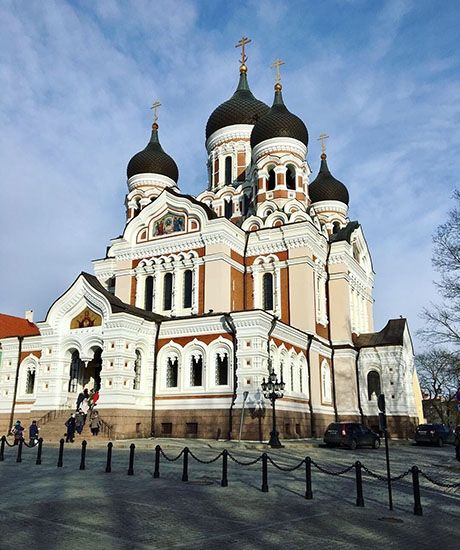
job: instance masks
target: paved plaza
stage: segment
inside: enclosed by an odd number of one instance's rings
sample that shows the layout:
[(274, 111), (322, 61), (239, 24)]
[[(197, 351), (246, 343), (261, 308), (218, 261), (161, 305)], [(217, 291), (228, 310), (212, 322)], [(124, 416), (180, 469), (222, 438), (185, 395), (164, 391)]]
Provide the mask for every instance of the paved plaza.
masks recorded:
[[(87, 451), (86, 470), (80, 471), (80, 446), (65, 446), (64, 467), (56, 468), (58, 453), (56, 445), (44, 445), (42, 465), (35, 465), (36, 449), (24, 449), (22, 463), (16, 463), (16, 449), (6, 448), (4, 461), (0, 463), (1, 494), (0, 507), (0, 549), (107, 549), (188, 548), (193, 549), (230, 548), (280, 548), (289, 549), (324, 546), (328, 548), (371, 548), (378, 544), (381, 548), (457, 548), (460, 535), (460, 490), (436, 488), (421, 479), (423, 517), (414, 516), (411, 476), (394, 484), (394, 512), (388, 510), (386, 484), (363, 474), (365, 508), (357, 508), (354, 470), (341, 477), (326, 475), (313, 468), (313, 500), (305, 500), (305, 470), (303, 466), (292, 472), (283, 472), (269, 464), (267, 493), (261, 492), (261, 463), (245, 467), (228, 460), (228, 488), (220, 487), (222, 459), (208, 465), (189, 460), (189, 482), (181, 482), (182, 458), (175, 462), (161, 461), (159, 480), (154, 478), (154, 446), (159, 443), (169, 457), (175, 457), (186, 444), (199, 459), (210, 460), (226, 447), (240, 461), (252, 461), (267, 449), (263, 445), (183, 440), (137, 440), (133, 476), (127, 475), (130, 442), (116, 442), (113, 451), (112, 473), (105, 473), (106, 443), (90, 441)], [(312, 441), (287, 444), (286, 448), (267, 452), (282, 467), (293, 466), (308, 455), (324, 468), (337, 471), (358, 459), (371, 470), (383, 474), (385, 470), (384, 450), (361, 449), (354, 451), (322, 448)], [(392, 475), (398, 475), (415, 464), (439, 481), (454, 482), (460, 480), (460, 463), (455, 461), (453, 447), (435, 448), (419, 448), (406, 443), (394, 442), (392, 446)]]

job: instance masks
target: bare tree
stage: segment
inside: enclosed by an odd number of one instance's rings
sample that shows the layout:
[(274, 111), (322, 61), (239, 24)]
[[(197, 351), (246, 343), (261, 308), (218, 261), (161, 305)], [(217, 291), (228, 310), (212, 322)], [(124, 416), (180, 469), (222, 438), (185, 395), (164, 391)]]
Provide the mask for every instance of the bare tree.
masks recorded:
[(456, 395), (460, 387), (460, 359), (457, 354), (451, 352), (446, 349), (432, 349), (434, 350), (416, 356), (415, 360), (421, 388), (425, 395), (425, 416), (429, 418), (430, 414), (438, 418), (432, 418), (431, 421), (439, 419), (440, 422), (447, 424), (454, 424), (458, 423), (460, 419), (460, 415), (457, 410), (456, 401)]

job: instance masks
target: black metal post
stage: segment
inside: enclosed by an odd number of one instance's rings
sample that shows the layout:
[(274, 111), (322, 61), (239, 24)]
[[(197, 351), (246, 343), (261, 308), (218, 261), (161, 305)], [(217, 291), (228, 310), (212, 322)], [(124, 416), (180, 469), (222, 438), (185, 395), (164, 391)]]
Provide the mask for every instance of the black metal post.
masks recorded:
[(160, 465), (160, 457), (161, 449), (160, 445), (157, 445), (155, 448), (155, 461), (154, 478), (158, 478), (160, 477), (160, 473), (159, 469)]
[(127, 475), (134, 475), (134, 459), (135, 445), (133, 442), (130, 446), (129, 465)]
[(414, 499), (414, 515), (421, 516), (423, 515), (420, 493), (419, 476), (419, 470), (417, 466), (413, 466), (411, 470), (412, 472), (413, 489)]
[(62, 437), (60, 440), (59, 454), (58, 457), (57, 467), (63, 467), (63, 460), (64, 444), (64, 440)]
[(268, 492), (269, 488), (268, 487), (268, 457), (267, 453), (263, 453), (262, 456), (262, 489), (261, 487), (262, 492)]
[(227, 487), (228, 485), (227, 473), (228, 463), (228, 452), (227, 450), (223, 450), (222, 457), (222, 475), (221, 486), (223, 487)]
[(113, 444), (114, 443), (110, 442), (107, 445), (107, 459), (105, 472), (107, 473), (111, 473), (112, 469), (111, 471), (112, 452)]
[(6, 440), (6, 436), (4, 434), (1, 439), (0, 450), (0, 461), (4, 461), (4, 452)]
[(19, 441), (17, 455), (16, 462), (18, 463), (22, 462), (22, 452), (24, 439), (23, 441), (22, 437)]
[(279, 433), (276, 428), (276, 405), (275, 407), (276, 400), (276, 396), (271, 396), (272, 408), (272, 431), (270, 432), (270, 436), (269, 445), (273, 448), (281, 448), (284, 446), (280, 442), (279, 437)]
[(85, 440), (83, 440), (81, 444), (81, 460), (79, 469), (81, 470), (85, 470), (85, 463), (86, 451), (87, 441)]
[(363, 489), (362, 484), (362, 465), (360, 461), (356, 461), (355, 463), (356, 483), (356, 489), (357, 493), (356, 502), (356, 506), (360, 507), (364, 507)]
[(313, 499), (312, 487), (311, 468), (311, 458), (307, 456), (305, 460), (306, 489), (305, 498), (309, 500)]
[(184, 447), (183, 462), (183, 468), (182, 481), (187, 483), (188, 479), (188, 459), (189, 451), (188, 447)]
[(389, 452), (388, 439), (388, 431), (386, 426), (384, 430), (385, 448), (386, 459), (387, 473), (388, 497), (389, 499), (389, 510), (393, 510), (392, 487), (391, 483), (390, 464)]
[(40, 437), (38, 440), (38, 444), (36, 461), (36, 465), (41, 465), (42, 461), (41, 462), (42, 452), (43, 438)]

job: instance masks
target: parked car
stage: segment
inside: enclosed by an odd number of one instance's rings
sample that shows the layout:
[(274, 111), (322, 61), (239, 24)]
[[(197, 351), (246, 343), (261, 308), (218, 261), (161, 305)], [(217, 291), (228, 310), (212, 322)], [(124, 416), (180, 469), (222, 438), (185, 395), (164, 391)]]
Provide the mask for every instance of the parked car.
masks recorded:
[(380, 437), (378, 434), (362, 424), (358, 423), (344, 422), (340, 422), (336, 423), (331, 423), (328, 427), (324, 435), (324, 442), (328, 447), (341, 446), (347, 446), (353, 450), (360, 446), (370, 446), (377, 450), (380, 446)]
[(454, 443), (455, 437), (452, 429), (448, 426), (443, 424), (422, 424), (417, 427), (415, 434), (415, 440), (416, 444), (433, 444), (441, 447), (447, 443)]

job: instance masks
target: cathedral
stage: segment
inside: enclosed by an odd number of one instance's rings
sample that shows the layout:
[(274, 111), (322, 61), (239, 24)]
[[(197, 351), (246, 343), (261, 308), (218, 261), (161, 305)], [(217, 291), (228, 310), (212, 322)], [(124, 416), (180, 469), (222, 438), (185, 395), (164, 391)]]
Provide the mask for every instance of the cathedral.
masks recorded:
[(48, 419), (68, 415), (75, 407), (77, 396), (84, 388), (100, 390), (97, 408), (111, 438), (158, 436), (267, 440), (271, 429), (272, 405), (264, 396), (262, 385), (272, 371), (284, 385), (284, 396), (276, 401), (277, 428), (282, 439), (321, 437), (330, 421), (351, 420), (378, 427), (377, 394), (385, 393), (390, 435), (408, 437), (423, 415), (410, 335), (405, 318), (392, 319), (377, 333), (373, 325), (374, 268), (361, 224), (349, 218), (349, 191), (331, 172), (324, 143), (317, 173), (312, 175), (307, 159), (309, 135), (304, 121), (288, 109), (289, 95), (283, 96), (279, 69), (282, 61), (274, 62), (277, 72), (272, 106), (254, 97), (249, 86), (244, 48), (249, 41), (243, 37), (239, 79), (235, 92), (212, 112), (206, 125), (207, 187), (197, 198), (181, 192), (177, 163), (161, 146), (156, 102), (151, 136), (145, 148), (132, 157), (127, 166), (126, 224), (121, 235), (111, 240), (104, 257), (94, 261), (94, 274), (81, 272), (65, 293), (54, 301), (42, 322), (0, 315), (0, 432), (5, 433), (13, 420), (38, 420), (44, 430)]

